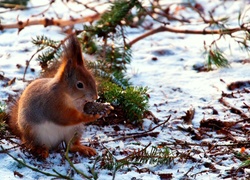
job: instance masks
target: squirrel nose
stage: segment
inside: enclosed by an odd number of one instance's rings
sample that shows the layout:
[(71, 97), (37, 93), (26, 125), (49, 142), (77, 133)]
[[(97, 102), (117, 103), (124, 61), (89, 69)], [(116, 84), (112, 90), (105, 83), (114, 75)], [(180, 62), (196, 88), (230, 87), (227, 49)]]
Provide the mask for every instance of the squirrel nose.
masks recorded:
[(98, 98), (98, 95), (96, 94), (92, 95), (90, 95), (86, 97), (86, 100), (91, 102), (94, 101)]
[(96, 94), (94, 95), (93, 96), (93, 100), (94, 100), (98, 99), (98, 95)]

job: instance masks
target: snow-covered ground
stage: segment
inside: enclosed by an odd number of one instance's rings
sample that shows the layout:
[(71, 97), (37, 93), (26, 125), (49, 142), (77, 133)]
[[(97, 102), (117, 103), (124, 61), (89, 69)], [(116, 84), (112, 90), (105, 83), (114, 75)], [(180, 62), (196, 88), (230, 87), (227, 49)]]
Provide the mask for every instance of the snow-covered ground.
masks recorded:
[[(231, 44), (231, 50), (228, 46), (228, 39), (222, 40), (220, 44), (230, 62), (230, 68), (223, 68), (208, 72), (198, 72), (193, 69), (194, 65), (205, 63), (203, 44), (205, 40), (207, 44), (217, 38), (215, 35), (198, 35), (178, 34), (167, 32), (162, 32), (148, 37), (133, 45), (133, 59), (128, 68), (127, 74), (133, 84), (137, 86), (148, 86), (150, 96), (150, 110), (162, 122), (172, 115), (168, 123), (153, 130), (160, 133), (157, 137), (145, 137), (120, 141), (111, 141), (117, 137), (109, 134), (115, 134), (119, 137), (127, 133), (140, 132), (136, 129), (132, 130), (121, 125), (118, 132), (111, 126), (102, 127), (92, 126), (87, 126), (83, 137), (83, 143), (88, 144), (93, 141), (106, 142), (101, 146), (95, 146), (100, 156), (103, 152), (104, 146), (118, 158), (123, 157), (122, 152), (131, 152), (135, 149), (142, 148), (150, 143), (156, 146), (160, 144), (170, 144), (179, 140), (190, 143), (197, 144), (196, 146), (183, 147), (179, 145), (171, 146), (173, 152), (179, 151), (184, 152), (187, 157), (182, 157), (168, 165), (162, 165), (158, 166), (147, 164), (139, 168), (124, 168), (116, 173), (116, 179), (122, 179), (126, 180), (135, 179), (156, 180), (161, 179), (159, 175), (172, 174), (172, 179), (223, 179), (233, 168), (237, 169), (241, 163), (225, 146), (218, 146), (212, 150), (198, 145), (203, 143), (210, 143), (214, 145), (227, 144), (231, 141), (223, 139), (224, 135), (209, 130), (206, 136), (200, 140), (193, 140), (191, 134), (180, 129), (199, 129), (201, 120), (211, 118), (236, 121), (243, 119), (238, 115), (232, 113), (218, 101), (221, 97), (222, 92), (231, 93), (227, 88), (227, 84), (236, 81), (250, 79), (250, 63), (243, 64), (239, 61), (249, 59), (248, 55), (238, 48), (237, 44)], [(17, 29), (10, 29), (0, 32), (0, 74), (10, 79), (16, 78), (15, 83), (4, 88), (5, 81), (0, 81), (0, 102), (6, 100), (9, 94), (15, 95), (20, 89), (24, 89), (26, 84), (22, 80), (26, 63), (37, 50), (31, 42), (32, 38), (38, 35), (45, 35), (55, 40), (61, 40), (65, 35), (60, 28), (51, 26), (45, 28), (40, 25), (25, 28), (19, 34)], [(11, 155), (41, 170), (55, 174), (53, 170), (65, 175), (72, 173), (71, 167), (63, 158), (63, 152), (53, 152), (45, 162), (41, 162), (34, 159), (17, 147), (8, 151)], [(16, 174), (23, 175), (25, 179), (48, 179), (52, 178), (32, 170), (19, 164), (11, 157), (5, 153), (0, 153), (0, 179), (20, 179)], [(250, 1), (243, 0), (241, 1), (227, 1), (214, 12), (218, 16), (230, 16), (234, 20), (231, 26), (237, 25), (237, 13), (244, 8), (250, 7)], [(1, 24), (13, 23), (16, 19), (23, 20), (28, 19), (32, 15), (41, 13), (46, 7), (22, 11), (13, 11), (0, 14)], [(60, 17), (67, 18), (78, 14), (71, 11), (58, 0), (44, 16), (48, 17), (53, 16), (55, 11)], [(245, 104), (250, 104), (249, 93), (241, 91), (234, 91), (235, 98), (225, 98), (231, 105), (240, 108)], [(76, 157), (75, 166), (86, 174), (90, 175), (88, 171), (93, 166), (95, 158)], [(40, 67), (34, 58), (29, 67), (26, 76), (27, 81), (34, 79), (39, 75)], [(105, 169), (99, 169), (100, 164), (96, 164), (96, 171), (100, 180), (105, 179), (112, 179), (111, 172)], [(189, 108), (195, 109), (195, 114), (191, 124), (185, 124), (181, 118)], [(127, 38), (131, 40), (146, 32), (142, 29), (133, 29), (127, 28)], [(6, 149), (14, 147), (18, 140), (14, 138), (10, 140), (1, 140), (0, 145)], [(215, 7), (221, 1), (200, 1), (205, 10)], [(249, 136), (235, 130), (234, 139), (249, 141)], [(157, 125), (148, 119), (144, 119), (144, 131)], [(201, 30), (203, 26), (198, 24), (186, 26), (174, 25), (184, 28)], [(37, 0), (31, 0), (29, 6), (35, 6), (42, 2)], [(72, 179), (82, 179), (81, 175), (73, 174)], [(244, 109), (244, 112), (249, 118), (250, 114), (248, 109)], [(246, 168), (243, 178), (249, 177)], [(79, 10), (79, 6), (72, 4), (72, 8)], [(189, 14), (191, 20), (198, 15)], [(84, 15), (94, 13), (86, 11)], [(240, 125), (247, 127), (247, 122)], [(144, 168), (150, 171), (141, 172)], [(159, 25), (155, 22), (154, 29)], [(7, 9), (0, 8), (0, 12)], [(240, 149), (234, 148), (237, 153)], [(107, 6), (102, 6), (101, 11)], [(213, 165), (214, 169), (207, 165)], [(76, 26), (81, 28), (81, 24)], [(216, 110), (218, 114), (212, 112)], [(45, 0), (44, 4), (49, 3)], [(189, 156), (193, 157), (192, 161)]]

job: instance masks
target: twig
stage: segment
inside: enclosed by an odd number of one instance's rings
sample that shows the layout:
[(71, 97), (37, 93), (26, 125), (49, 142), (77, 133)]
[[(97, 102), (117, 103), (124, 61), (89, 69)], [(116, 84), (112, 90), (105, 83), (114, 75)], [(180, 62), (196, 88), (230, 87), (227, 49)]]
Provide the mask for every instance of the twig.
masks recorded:
[[(45, 48), (39, 48), (31, 57), (27, 62), (26, 60), (26, 66), (24, 72), (23, 78), (23, 82), (25, 82), (25, 76), (27, 72), (27, 70), (31, 61), (36, 54), (44, 49)], [(65, 42), (73, 33), (67, 36), (67, 37), (60, 41), (60, 42), (57, 46), (53, 47), (55, 49), (50, 53), (55, 53), (61, 45), (65, 43)]]
[(238, 108), (231, 106), (222, 96), (219, 100), (219, 102), (223, 104), (225, 106), (229, 108), (232, 113), (237, 114), (242, 118), (247, 120), (248, 118), (248, 116), (243, 112), (239, 109), (236, 109)]
[(101, 144), (106, 150), (108, 154), (112, 157), (113, 165), (112, 167), (113, 171), (113, 175), (112, 180), (115, 180), (116, 172), (125, 165), (136, 165), (141, 164), (140, 162), (136, 162), (130, 161), (130, 158), (133, 158), (135, 155), (136, 153), (136, 157), (141, 157), (141, 153), (145, 152), (147, 148), (151, 145), (151, 142), (142, 149), (137, 152), (134, 153), (129, 155), (124, 158), (120, 159), (116, 159), (112, 153), (111, 153), (107, 147), (105, 147), (101, 142)]
[(90, 170), (91, 173), (93, 177), (93, 179), (98, 179), (98, 176), (96, 172), (95, 171), (96, 165), (99, 160), (100, 162), (101, 156), (98, 156), (95, 160), (95, 161), (91, 169)]
[(188, 177), (188, 173), (189, 173), (194, 170), (194, 166), (190, 167), (192, 168), (188, 168), (190, 169), (182, 176), (187, 177)]
[[(76, 1), (76, 3), (84, 6), (85, 8), (95, 12), (95, 13), (99, 14), (99, 13), (96, 9), (95, 7), (91, 7), (88, 5), (86, 5), (90, 3), (89, 2), (84, 4), (84, 3), (81, 2), (77, 0), (74, 0), (75, 3)], [(99, 3), (99, 5), (100, 5), (100, 4)], [(73, 10), (72, 9), (72, 11), (73, 11)]]
[(42, 171), (36, 168), (25, 163), (25, 162), (18, 159), (12, 155), (6, 150), (1, 146), (0, 146), (3, 152), (4, 151), (5, 151), (7, 155), (8, 155), (20, 164), (36, 172), (38, 172), (47, 176), (50, 176), (58, 178), (62, 178), (71, 180), (71, 178), (67, 176), (63, 175), (59, 173), (55, 170), (53, 168), (53, 171), (57, 174), (54, 174)]
[(0, 150), (0, 153), (6, 153), (10, 150), (14, 149), (18, 147), (20, 147), (20, 145), (17, 145), (7, 149), (2, 148), (2, 150)]
[(35, 17), (41, 15), (42, 15), (49, 10), (51, 6), (55, 1), (56, 0), (51, 0), (50, 3), (49, 3), (47, 8), (41, 12), (35, 15), (30, 16), (32, 17)]
[(1, 24), (0, 22), (0, 30), (9, 29), (18, 28), (19, 32), (23, 29), (28, 26), (39, 25), (44, 25), (44, 27), (51, 26), (56, 26), (60, 27), (69, 26), (73, 26), (71, 25), (87, 22), (92, 22), (100, 18), (100, 14), (96, 14), (94, 15), (82, 18), (73, 18), (66, 20), (50, 18), (45, 18), (37, 20), (32, 20), (28, 19), (24, 21), (18, 21), (17, 23), (9, 24)]
[(26, 65), (23, 76), (23, 82), (25, 82), (25, 75), (26, 77), (27, 70), (31, 61), (36, 54), (42, 50), (43, 49), (38, 49), (31, 57), (30, 59), (26, 61)]
[(242, 27), (233, 28), (229, 29), (217, 30), (205, 30), (207, 29), (201, 30), (193, 30), (183, 29), (185, 30), (170, 27), (168, 26), (161, 26), (150, 31), (136, 38), (129, 43), (130, 47), (131, 46), (142, 39), (143, 39), (154, 34), (167, 31), (168, 32), (179, 33), (188, 34), (205, 35), (217, 34), (224, 35), (228, 34), (229, 35), (236, 32), (241, 31), (249, 31), (250, 29), (250, 27), (244, 27), (244, 25), (242, 25)]
[(74, 166), (74, 165), (70, 159), (68, 155), (69, 153), (69, 149), (76, 136), (76, 134), (75, 134), (68, 143), (67, 146), (65, 154), (65, 157), (68, 162), (73, 169), (74, 169), (76, 173), (81, 175), (85, 178), (87, 179), (91, 179), (92, 178), (88, 176)]
[[(154, 136), (154, 137), (158, 135), (160, 133), (158, 132), (152, 132), (152, 131), (161, 126), (165, 124), (169, 121), (171, 116), (169, 116), (168, 119), (154, 127), (155, 128), (150, 129), (150, 130), (139, 133), (132, 133), (128, 134), (125, 136), (111, 140), (102, 141), (102, 143), (106, 143), (112, 141), (116, 141), (123, 140), (131, 138), (135, 138), (149, 136)], [(110, 136), (112, 136), (111, 134)], [(116, 134), (115, 136), (117, 136)]]
[[(151, 144), (151, 142), (148, 144), (142, 149), (137, 152), (137, 154), (139, 154), (147, 149)], [(117, 160), (119, 162), (120, 161), (121, 162), (132, 157), (133, 157), (134, 154), (131, 154), (129, 155), (124, 158)]]
[[(200, 144), (187, 142), (188, 141), (182, 141), (177, 139), (173, 139), (177, 142), (168, 143), (164, 143), (164, 145), (168, 146), (170, 145), (174, 145), (174, 146), (178, 145), (185, 146), (183, 145), (188, 146), (194, 146), (207, 147), (211, 146), (210, 142), (209, 144), (201, 143)], [(214, 147), (240, 147), (245, 146), (250, 147), (250, 146), (249, 142), (245, 141), (247, 142), (242, 142), (227, 144), (216, 144), (212, 146)]]
[(249, 122), (250, 124), (250, 118), (247, 118), (240, 120), (234, 123), (237, 124), (243, 122)]
[(202, 171), (195, 173), (189, 176), (194, 177), (200, 174), (207, 173), (210, 171), (208, 170), (202, 170)]

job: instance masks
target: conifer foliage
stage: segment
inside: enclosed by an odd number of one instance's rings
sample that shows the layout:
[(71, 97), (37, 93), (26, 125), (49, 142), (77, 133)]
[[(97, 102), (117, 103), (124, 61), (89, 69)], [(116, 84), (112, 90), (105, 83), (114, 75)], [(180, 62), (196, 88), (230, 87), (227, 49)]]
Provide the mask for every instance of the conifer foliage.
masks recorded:
[[(139, 87), (133, 87), (128, 78), (125, 77), (126, 65), (130, 63), (132, 57), (130, 48), (126, 42), (126, 37), (124, 27), (130, 19), (132, 15), (131, 10), (135, 7), (138, 11), (142, 11), (139, 1), (135, 0), (130, 1), (122, 0), (120, 1), (115, 1), (111, 6), (110, 10), (103, 14), (100, 19), (94, 25), (85, 25), (83, 30), (79, 34), (78, 36), (83, 48), (83, 52), (87, 54), (93, 54), (97, 56), (97, 60), (93, 62), (89, 62), (88, 65), (93, 71), (100, 83), (100, 90), (99, 94), (103, 101), (111, 102), (113, 106), (121, 106), (127, 119), (132, 123), (141, 123), (144, 113), (148, 107), (148, 101), (147, 88)], [(56, 62), (61, 53), (62, 42), (52, 40), (45, 36), (38, 36), (31, 41), (37, 46), (39, 54), (37, 58), (41, 65), (44, 69), (48, 68), (50, 64)]]
[(159, 165), (159, 164), (163, 165), (169, 165), (172, 161), (173, 163), (174, 156), (171, 152), (167, 147), (160, 148), (153, 146), (149, 146), (152, 144), (148, 144), (147, 146), (139, 150), (137, 150), (132, 153), (124, 158), (118, 159), (107, 149), (104, 152), (101, 159), (101, 167), (113, 171), (113, 179), (115, 179), (115, 175), (118, 170), (123, 168), (127, 166), (128, 167), (132, 165), (134, 166), (138, 166), (142, 164), (146, 164)]

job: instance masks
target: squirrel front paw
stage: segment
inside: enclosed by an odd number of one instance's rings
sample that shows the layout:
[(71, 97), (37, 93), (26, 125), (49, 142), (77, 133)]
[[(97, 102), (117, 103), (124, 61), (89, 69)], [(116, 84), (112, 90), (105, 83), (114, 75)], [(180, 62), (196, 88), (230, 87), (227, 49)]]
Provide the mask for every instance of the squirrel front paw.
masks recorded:
[(99, 115), (100, 117), (104, 117), (108, 115), (111, 111), (111, 110), (115, 110), (114, 109), (110, 104), (106, 103), (93, 102), (89, 102), (84, 105), (84, 110), (83, 108), (84, 113), (95, 116), (95, 115)]
[(91, 156), (95, 156), (97, 154), (96, 150), (90, 147), (89, 147), (82, 145), (78, 144), (76, 145), (72, 145), (70, 149), (71, 152), (77, 152), (82, 155), (90, 157)]

